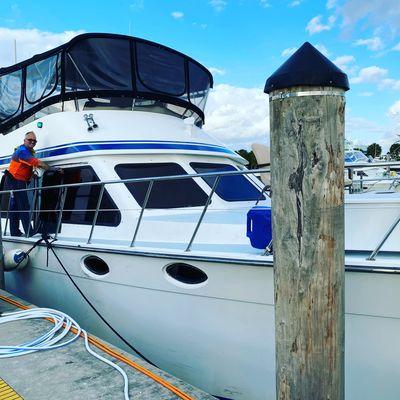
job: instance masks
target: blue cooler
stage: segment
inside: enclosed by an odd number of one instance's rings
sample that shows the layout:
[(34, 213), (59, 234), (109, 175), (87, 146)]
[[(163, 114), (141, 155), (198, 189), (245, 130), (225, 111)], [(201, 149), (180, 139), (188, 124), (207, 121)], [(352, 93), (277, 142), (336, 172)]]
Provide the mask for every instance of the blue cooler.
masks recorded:
[(268, 246), (272, 239), (272, 221), (271, 208), (264, 206), (254, 206), (247, 214), (247, 238), (249, 236), (252, 247), (259, 249), (264, 249)]

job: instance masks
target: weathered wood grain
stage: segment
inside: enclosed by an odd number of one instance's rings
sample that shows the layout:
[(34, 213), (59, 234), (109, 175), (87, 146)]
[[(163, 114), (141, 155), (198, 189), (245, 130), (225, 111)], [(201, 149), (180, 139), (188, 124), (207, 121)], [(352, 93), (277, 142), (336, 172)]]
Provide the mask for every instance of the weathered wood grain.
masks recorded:
[[(344, 121), (345, 97), (315, 95), (270, 101), (272, 206), (273, 214), (273, 237), (275, 280), (277, 388), (277, 398), (303, 400), (344, 399), (344, 207), (343, 202), (344, 190)], [(326, 87), (296, 87), (278, 91), (284, 93), (307, 90), (341, 91), (341, 89)], [(279, 92), (272, 92), (271, 97)]]

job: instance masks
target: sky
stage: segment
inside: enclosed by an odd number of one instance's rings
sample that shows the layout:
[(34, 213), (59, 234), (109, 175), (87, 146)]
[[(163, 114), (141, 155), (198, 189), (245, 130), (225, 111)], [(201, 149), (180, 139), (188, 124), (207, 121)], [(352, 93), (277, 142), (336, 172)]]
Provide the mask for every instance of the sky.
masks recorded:
[(104, 32), (126, 34), (157, 42), (187, 54), (207, 67), (214, 75), (214, 87), (209, 96), (204, 129), (235, 149), (248, 148), (254, 142), (269, 144), (269, 125), (268, 96), (263, 91), (265, 81), (279, 67), (306, 41), (310, 42), (348, 75), (351, 89), (346, 93), (346, 138), (356, 146), (368, 145), (377, 141), (386, 152), (392, 143), (400, 139), (400, 0), (143, 0), (111, 1), (73, 0), (57, 2), (53, 0), (0, 0), (0, 67), (12, 65), (15, 57), (14, 40), (17, 45), (17, 62), (57, 46), (84, 32)]

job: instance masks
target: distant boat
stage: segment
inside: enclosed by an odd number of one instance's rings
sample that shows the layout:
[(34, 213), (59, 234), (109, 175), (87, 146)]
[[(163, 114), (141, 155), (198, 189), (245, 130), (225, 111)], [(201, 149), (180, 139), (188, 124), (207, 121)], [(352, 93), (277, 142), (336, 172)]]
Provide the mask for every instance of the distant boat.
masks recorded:
[[(386, 167), (378, 166), (374, 167), (373, 164), (382, 160), (376, 160), (371, 157), (367, 157), (362, 151), (349, 148), (345, 151), (345, 164), (348, 166), (352, 166), (352, 168), (347, 168), (346, 178), (353, 181), (353, 189), (362, 191), (367, 190), (367, 191), (376, 190), (400, 190), (400, 175), (395, 171), (391, 171), (390, 166)], [(366, 167), (365, 165), (370, 163), (372, 164)], [(359, 164), (359, 169), (357, 166)]]

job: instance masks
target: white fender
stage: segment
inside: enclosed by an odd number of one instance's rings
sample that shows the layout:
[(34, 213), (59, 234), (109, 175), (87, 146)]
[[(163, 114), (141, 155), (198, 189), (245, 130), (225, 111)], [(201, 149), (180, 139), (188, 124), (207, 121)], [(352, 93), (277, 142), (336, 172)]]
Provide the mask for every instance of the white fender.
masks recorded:
[[(28, 263), (29, 261), (29, 255), (24, 251), (20, 249), (14, 249), (7, 251), (4, 255), (4, 270), (7, 271), (11, 271), (15, 269), (21, 269), (25, 267)], [(17, 264), (19, 266), (16, 268)]]

